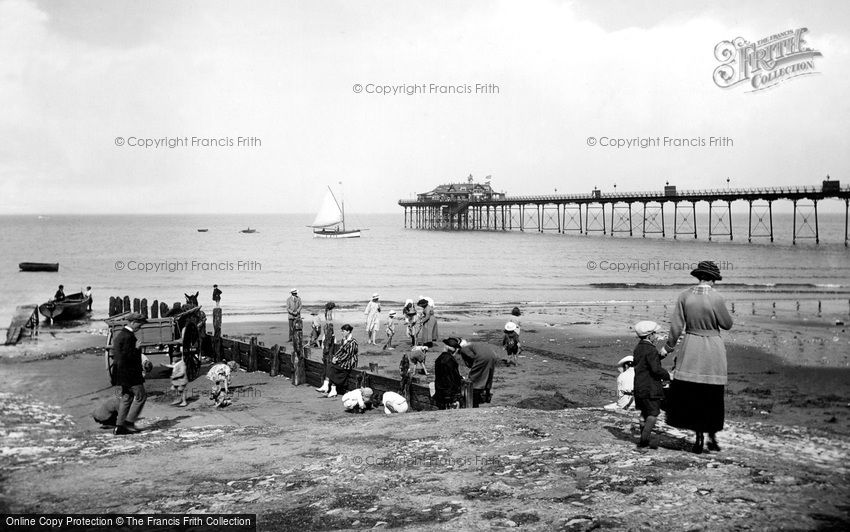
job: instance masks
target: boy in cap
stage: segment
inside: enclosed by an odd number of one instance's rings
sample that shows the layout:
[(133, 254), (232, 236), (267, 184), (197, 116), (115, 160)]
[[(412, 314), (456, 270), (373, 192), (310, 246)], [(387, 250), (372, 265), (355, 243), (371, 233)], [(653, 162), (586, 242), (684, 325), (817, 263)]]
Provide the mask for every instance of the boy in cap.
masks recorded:
[(660, 327), (654, 321), (641, 321), (634, 325), (635, 333), (640, 339), (633, 353), (634, 373), (634, 392), (635, 404), (641, 415), (641, 434), (638, 448), (658, 448), (650, 442), (650, 437), (660, 411), (661, 403), (664, 397), (664, 393), (662, 381), (670, 381), (670, 375), (661, 365), (661, 356), (655, 345)]
[(185, 389), (188, 384), (187, 367), (181, 355), (174, 363), (169, 366), (172, 368), (171, 381), (171, 389), (180, 395), (180, 398), (171, 403), (172, 406), (176, 406), (183, 407), (187, 406), (186, 395)]

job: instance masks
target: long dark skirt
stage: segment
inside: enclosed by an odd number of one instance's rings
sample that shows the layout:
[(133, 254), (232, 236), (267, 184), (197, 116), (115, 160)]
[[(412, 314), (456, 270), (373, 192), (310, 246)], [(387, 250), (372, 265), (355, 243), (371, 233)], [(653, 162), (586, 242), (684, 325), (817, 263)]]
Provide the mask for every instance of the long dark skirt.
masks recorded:
[(666, 408), (666, 423), (676, 428), (712, 433), (721, 431), (724, 425), (725, 413), (724, 397), (725, 393), (725, 386), (691, 382), (678, 380), (672, 380), (667, 396), (664, 403)]
[(346, 389), (346, 383), (351, 373), (352, 369), (344, 369), (335, 364), (331, 363), (327, 369), (329, 382), (336, 386), (338, 394), (342, 394)]

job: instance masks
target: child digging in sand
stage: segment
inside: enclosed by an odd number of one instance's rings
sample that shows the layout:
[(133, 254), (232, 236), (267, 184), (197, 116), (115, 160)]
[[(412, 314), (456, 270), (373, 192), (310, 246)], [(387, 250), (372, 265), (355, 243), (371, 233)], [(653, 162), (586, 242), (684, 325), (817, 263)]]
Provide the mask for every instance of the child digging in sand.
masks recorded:
[(635, 404), (641, 415), (641, 436), (638, 444), (639, 448), (649, 447), (654, 449), (658, 446), (650, 441), (650, 437), (660, 411), (661, 403), (664, 397), (663, 381), (670, 381), (670, 375), (661, 365), (661, 356), (655, 345), (660, 327), (654, 321), (641, 321), (634, 325), (635, 334), (641, 339), (633, 351), (634, 373), (634, 392)]
[(231, 372), (236, 370), (239, 367), (235, 361), (230, 361), (226, 363), (218, 363), (211, 367), (207, 374), (207, 379), (213, 382), (210, 399), (215, 402), (217, 407), (221, 408), (230, 404), (229, 395), (229, 387), (231, 380)]

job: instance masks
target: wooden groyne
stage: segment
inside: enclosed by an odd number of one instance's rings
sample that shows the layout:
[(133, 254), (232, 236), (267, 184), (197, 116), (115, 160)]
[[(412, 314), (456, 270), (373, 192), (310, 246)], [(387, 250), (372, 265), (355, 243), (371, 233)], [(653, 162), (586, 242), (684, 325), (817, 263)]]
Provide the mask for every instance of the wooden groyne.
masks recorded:
[[(417, 195), (417, 200), (399, 200), (399, 205), (403, 207), (405, 228), (433, 230), (550, 231), (565, 233), (641, 236), (653, 235), (698, 238), (697, 203), (708, 203), (708, 225), (704, 232), (710, 241), (715, 237), (733, 238), (731, 204), (739, 200), (748, 203), (748, 241), (764, 237), (774, 241), (773, 202), (780, 200), (792, 201), (794, 215), (791, 240), (812, 239), (819, 244), (818, 203), (829, 198), (845, 202), (844, 245), (848, 246), (848, 228), (850, 224), (850, 188), (828, 177), (820, 186), (797, 186), (724, 189), (679, 190), (668, 182), (663, 191), (625, 192), (604, 192), (596, 188), (588, 194), (561, 194), (526, 196), (510, 196), (494, 193), (487, 183), (486, 188), (474, 183), (442, 185), (430, 192)], [(672, 223), (665, 221), (665, 205), (673, 204)]]
[(29, 337), (38, 336), (39, 321), (38, 312), (38, 305), (25, 305), (17, 307), (8, 329), (6, 338), (5, 345), (16, 345), (25, 331), (29, 331)]
[[(291, 355), (286, 353), (286, 348), (276, 345), (269, 347), (261, 346), (255, 337), (246, 342), (225, 337), (221, 337), (215, 353), (216, 361), (234, 361), (248, 371), (263, 371), (273, 376), (281, 374), (291, 379), (294, 367)], [(346, 384), (346, 390), (352, 390), (362, 385), (370, 387), (377, 397), (388, 391), (401, 393), (401, 379), (395, 379), (362, 369), (353, 369)], [(428, 386), (415, 383), (410, 383), (409, 407), (414, 410), (433, 410), (438, 409), (431, 399)], [(306, 385), (317, 387), (322, 385), (324, 374), (324, 368), (321, 361), (309, 360), (311, 349), (304, 346), (306, 377)]]

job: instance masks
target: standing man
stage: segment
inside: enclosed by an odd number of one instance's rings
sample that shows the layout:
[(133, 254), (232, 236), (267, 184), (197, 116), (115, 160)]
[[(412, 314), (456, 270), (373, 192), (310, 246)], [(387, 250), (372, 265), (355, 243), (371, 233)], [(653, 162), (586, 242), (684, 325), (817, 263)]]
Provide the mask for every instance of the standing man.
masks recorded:
[(118, 412), (114, 434), (119, 435), (133, 434), (140, 431), (135, 425), (136, 420), (144, 407), (146, 396), (142, 366), (142, 355), (135, 334), (147, 320), (141, 314), (134, 312), (127, 316), (128, 324), (115, 335), (112, 344), (112, 355), (114, 362), (116, 384), (121, 387)]
[(292, 288), (290, 297), (287, 300), (287, 308), (289, 324), (289, 337), (288, 341), (292, 341), (294, 337), (295, 323), (296, 318), (300, 319), (302, 304), (301, 299), (298, 295), (298, 289)]
[(217, 284), (213, 285), (212, 299), (214, 302), (216, 308), (220, 308), (220, 302), (222, 291), (219, 289)]
[(90, 311), (92, 310), (92, 302), (93, 304), (92, 295), (92, 288), (91, 286), (87, 286), (85, 291), (83, 293), (84, 298), (88, 298), (87, 310)]
[(490, 403), (492, 395), (491, 390), (497, 357), (494, 348), (488, 344), (480, 342), (469, 342), (465, 340), (461, 340), (460, 354), (469, 370), (468, 379), (472, 382), (473, 392), (473, 408), (478, 408), (481, 403)]

